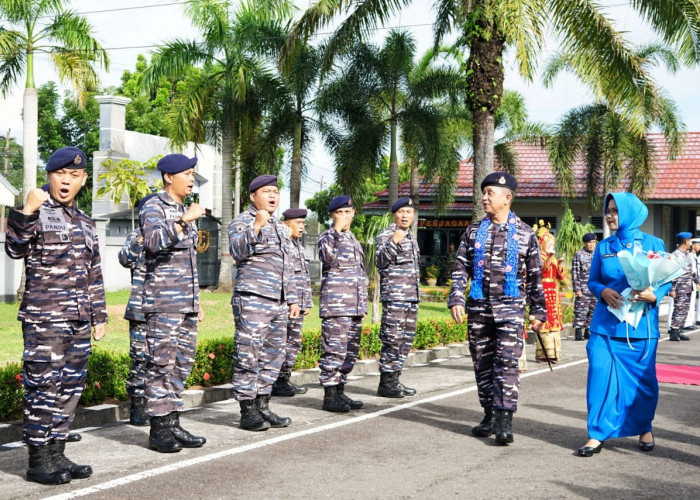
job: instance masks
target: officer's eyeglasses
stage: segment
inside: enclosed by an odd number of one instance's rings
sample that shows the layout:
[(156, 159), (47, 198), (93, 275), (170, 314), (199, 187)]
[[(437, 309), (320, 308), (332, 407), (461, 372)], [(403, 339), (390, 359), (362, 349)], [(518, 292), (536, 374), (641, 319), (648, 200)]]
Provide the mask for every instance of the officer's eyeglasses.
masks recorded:
[(604, 211), (604, 215), (618, 215), (618, 210), (615, 208), (610, 208)]

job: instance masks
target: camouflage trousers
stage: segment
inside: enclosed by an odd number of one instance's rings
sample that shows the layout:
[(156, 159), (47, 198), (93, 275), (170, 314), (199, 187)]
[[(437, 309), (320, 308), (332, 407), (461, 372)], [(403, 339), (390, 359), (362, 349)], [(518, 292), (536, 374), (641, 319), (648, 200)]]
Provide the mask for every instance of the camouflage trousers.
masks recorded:
[(323, 318), (322, 323), (322, 353), (319, 360), (320, 376), (320, 383), (324, 386), (332, 386), (347, 383), (347, 375), (352, 371), (358, 355), (360, 343), (362, 316), (340, 316)]
[(22, 377), (25, 394), (25, 400), (23, 416), (23, 440), (27, 445), (42, 446), (53, 440), (66, 440), (86, 381), (88, 360), (91, 350), (90, 336), (92, 327), (88, 322), (68, 321), (67, 322), (33, 323), (23, 322), (24, 347)]
[(482, 407), (517, 411), (519, 387), (519, 372), (518, 361), (521, 355), (523, 347), (523, 325), (524, 319), (516, 318), (506, 322), (495, 322), (491, 310), (468, 314), (468, 323), (469, 345), (474, 367), (479, 399)]
[(146, 410), (149, 416), (163, 416), (183, 408), (184, 404), (180, 396), (194, 364), (194, 360), (197, 332), (197, 314), (159, 313), (153, 313), (146, 316), (146, 323), (147, 327), (145, 348), (146, 354), (145, 379), (145, 393), (147, 400)]
[(380, 373), (401, 371), (405, 360), (409, 353), (415, 336), (418, 308), (418, 302), (383, 302), (382, 311), (380, 338), (382, 345), (379, 363)]
[(679, 329), (684, 327), (687, 319), (690, 308), (692, 290), (685, 291), (683, 290), (676, 290), (676, 296), (673, 300), (673, 307), (671, 319), (671, 328)]
[(145, 389), (146, 385), (145, 381), (146, 375), (146, 337), (147, 327), (145, 322), (129, 320), (129, 326), (130, 344), (129, 351), (131, 362), (130, 373), (126, 383), (128, 395), (134, 397), (145, 397), (146, 393)]
[(235, 342), (233, 380), (234, 398), (238, 401), (255, 399), (259, 395), (267, 395), (271, 393), (273, 384), (278, 377), (285, 355), (285, 347), (289, 309), (285, 301), (279, 301), (251, 294), (233, 294), (232, 305), (235, 322)]
[(288, 319), (287, 330), (287, 337), (285, 347), (285, 355), (284, 360), (279, 373), (284, 373), (291, 374), (292, 371), (297, 359), (302, 341), (302, 329), (304, 318), (303, 311), (298, 318), (292, 319)]
[(589, 328), (592, 317), (597, 301), (596, 296), (584, 294), (580, 297), (575, 297), (574, 308), (574, 320), (573, 324), (574, 328), (580, 328), (582, 329)]

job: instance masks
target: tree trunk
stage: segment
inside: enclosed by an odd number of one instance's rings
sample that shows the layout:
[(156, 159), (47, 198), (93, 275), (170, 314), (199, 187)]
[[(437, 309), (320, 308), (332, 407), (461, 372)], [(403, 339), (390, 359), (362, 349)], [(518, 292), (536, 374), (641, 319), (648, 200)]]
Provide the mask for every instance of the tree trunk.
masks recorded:
[(36, 88), (25, 88), (23, 98), (23, 191), (21, 195), (21, 201), (24, 202), (30, 190), (37, 187), (37, 169), (38, 147), (38, 101)]
[(294, 135), (292, 157), (290, 176), (290, 208), (298, 208), (300, 201), (301, 179), (301, 148), (302, 126), (302, 118), (300, 114), (297, 114), (294, 127)]
[(392, 119), (390, 127), (391, 133), (390, 155), (389, 170), (388, 201), (389, 207), (391, 207), (398, 198), (398, 170), (397, 147), (397, 137), (398, 125), (396, 119)]
[(475, 111), (473, 121), (473, 183), (473, 217), (472, 221), (480, 221), (484, 216), (484, 212), (482, 204), (482, 193), (480, 187), (481, 182), (488, 174), (493, 173), (495, 116), (487, 111)]
[(476, 19), (474, 27), (465, 27), (469, 36), (470, 56), (467, 65), (466, 75), (467, 95), (466, 102), (473, 115), (473, 220), (477, 221), (484, 217), (480, 184), (484, 177), (493, 171), (495, 118), (495, 114), (502, 102), (504, 74), (502, 59), (506, 41), (498, 32), (491, 19), (484, 16)]
[[(229, 292), (233, 289), (232, 275), (233, 260), (229, 252), (228, 237), (228, 227), (232, 219), (232, 174), (234, 141), (233, 124), (230, 120), (224, 126), (222, 141), (222, 218), (220, 227), (219, 242), (221, 253), (221, 260), (219, 277), (217, 290)], [(238, 198), (240, 190), (240, 184), (239, 173), (237, 170), (237, 185), (235, 189), (236, 197)], [(236, 209), (237, 216), (238, 201), (237, 199)]]
[(420, 200), (420, 185), (419, 162), (417, 158), (411, 158), (411, 165), (410, 190), (410, 196), (414, 204), (415, 215), (411, 230), (416, 236), (418, 227), (419, 206)]
[(380, 277), (378, 272), (375, 272), (373, 279), (374, 285), (373, 289), (372, 308), (371, 320), (372, 324), (379, 323), (381, 319), (380, 316)]

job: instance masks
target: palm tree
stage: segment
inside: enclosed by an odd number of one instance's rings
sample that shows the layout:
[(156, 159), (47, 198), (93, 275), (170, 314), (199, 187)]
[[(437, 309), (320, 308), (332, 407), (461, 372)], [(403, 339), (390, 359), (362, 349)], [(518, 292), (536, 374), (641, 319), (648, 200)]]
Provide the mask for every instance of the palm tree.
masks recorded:
[[(192, 1), (187, 4), (186, 11), (195, 26), (201, 30), (201, 38), (197, 40), (175, 39), (157, 50), (143, 80), (143, 90), (156, 86), (160, 77), (185, 75), (194, 66), (203, 66), (201, 71), (191, 75), (187, 80), (189, 91), (174, 102), (173, 133), (171, 140), (175, 146), (182, 146), (188, 141), (202, 142), (208, 137), (221, 146), (222, 154), (222, 223), (220, 229), (220, 240), (222, 244), (222, 261), (219, 284), (222, 289), (231, 289), (232, 259), (225, 249), (228, 226), (233, 217), (239, 213), (241, 196), (241, 162), (247, 159), (249, 164), (254, 161), (250, 145), (262, 118), (259, 95), (255, 95), (252, 88), (257, 84), (265, 88), (275, 87), (272, 71), (260, 54), (277, 53), (283, 32), (277, 20), (291, 17), (293, 5), (288, 0), (247, 0), (233, 9), (228, 1)], [(235, 162), (235, 190), (232, 184), (232, 168)], [(232, 192), (234, 197), (233, 210), (231, 202)]]
[[(669, 159), (676, 157), (682, 149), (682, 133), (684, 126), (678, 117), (675, 103), (660, 92), (644, 95), (643, 105), (640, 110), (644, 120), (644, 133), (639, 134), (635, 123), (630, 120), (630, 113), (626, 112), (625, 103), (611, 99), (606, 99), (596, 80), (589, 80), (587, 74), (580, 74), (571, 63), (572, 56), (567, 53), (558, 53), (551, 58), (544, 73), (544, 83), (550, 85), (560, 71), (572, 71), (591, 88), (599, 100), (595, 103), (572, 109), (562, 118), (548, 144), (549, 155), (557, 181), (566, 197), (574, 193), (574, 185), (577, 179), (573, 167), (576, 160), (583, 156), (585, 167), (582, 180), (585, 185), (586, 197), (591, 210), (598, 208), (603, 194), (617, 188), (627, 173), (629, 180), (628, 190), (644, 199), (653, 186), (655, 166), (654, 161), (655, 148), (645, 135), (651, 128), (658, 127), (663, 133), (668, 146)], [(642, 47), (634, 53), (646, 70), (663, 63), (668, 71), (675, 72), (679, 66), (676, 56), (664, 45), (653, 44)]]
[[(580, 71), (597, 80), (606, 98), (628, 102), (625, 111), (638, 136), (643, 133), (645, 119), (639, 112), (648, 95), (656, 94), (654, 86), (622, 35), (597, 3), (584, 0), (434, 0), (434, 9), (437, 13), (435, 24), (436, 45), (454, 28), (460, 31), (460, 42), (469, 53), (469, 58), (463, 69), (466, 77), (464, 89), (465, 98), (473, 117), (472, 138), (474, 154), (474, 187), (493, 169), (493, 152), (495, 117), (503, 98), (505, 48), (511, 48), (521, 75), (531, 80), (535, 73), (535, 64), (545, 42), (545, 33), (553, 32), (559, 38), (562, 48), (576, 56), (573, 62)], [(340, 0), (319, 0), (310, 6), (294, 26), (283, 55), (292, 53), (296, 42), (329, 25), (340, 13), (347, 15), (328, 43), (330, 60), (408, 4), (412, 0), (377, 0), (372, 2)], [(666, 42), (677, 48), (684, 63), (693, 64), (700, 61), (700, 11), (697, 0), (660, 1), (656, 0), (632, 0), (628, 3)], [(474, 188), (475, 219), (483, 217), (480, 190)]]
[(448, 67), (430, 66), (431, 57), (426, 57), (417, 64), (414, 60), (416, 42), (405, 32), (391, 30), (382, 48), (360, 42), (352, 47), (341, 60), (348, 63), (322, 88), (318, 99), (320, 112), (323, 118), (326, 143), (336, 157), (336, 174), (339, 184), (352, 194), (366, 177), (375, 171), (385, 150), (389, 148), (389, 205), (398, 198), (398, 167), (399, 131), (403, 139), (404, 150), (416, 171), (420, 162), (429, 162), (435, 171), (442, 171), (444, 164), (458, 164), (457, 145), (446, 143), (441, 131), (449, 119), (443, 107), (439, 106), (457, 87), (459, 75)]
[(299, 208), (302, 177), (306, 175), (305, 153), (311, 148), (313, 135), (320, 131), (321, 125), (314, 115), (315, 93), (320, 73), (321, 51), (306, 43), (297, 45), (290, 65), (280, 68), (281, 91), (278, 95), (279, 99), (276, 105), (270, 107), (261, 144), (267, 148), (278, 148), (283, 144), (291, 144), (290, 193), (290, 207)]
[(109, 69), (109, 59), (107, 53), (92, 35), (92, 27), (85, 18), (65, 8), (64, 0), (0, 0), (0, 16), (10, 24), (0, 27), (0, 91), (5, 98), (12, 87), (16, 84), (22, 73), (26, 73), (23, 101), (23, 135), (24, 161), (23, 198), (36, 186), (38, 149), (38, 110), (34, 74), (34, 55), (38, 53), (49, 54), (61, 81), (72, 85), (79, 102), (83, 104), (87, 91), (94, 90), (98, 80), (93, 65), (97, 64), (105, 69)]

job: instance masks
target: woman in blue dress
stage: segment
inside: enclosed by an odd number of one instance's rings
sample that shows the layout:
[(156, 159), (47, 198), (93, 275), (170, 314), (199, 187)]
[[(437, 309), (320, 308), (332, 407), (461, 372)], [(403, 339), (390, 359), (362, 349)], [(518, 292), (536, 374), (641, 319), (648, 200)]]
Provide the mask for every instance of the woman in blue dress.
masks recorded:
[(610, 229), (616, 233), (602, 241), (596, 248), (592, 261), (588, 287), (598, 300), (590, 327), (590, 338), (586, 347), (589, 363), (587, 386), (588, 428), (589, 441), (577, 451), (579, 456), (588, 457), (600, 452), (606, 439), (639, 435), (639, 446), (642, 451), (651, 451), (654, 447), (652, 424), (658, 400), (658, 386), (655, 368), (656, 354), (659, 336), (658, 319), (658, 305), (670, 289), (671, 283), (660, 286), (655, 292), (652, 288), (632, 291), (633, 300), (647, 302), (645, 312), (636, 328), (620, 320), (608, 310), (608, 306), (619, 307), (623, 301), (621, 294), (629, 286), (616, 253), (624, 249), (631, 250), (637, 241), (645, 251), (666, 251), (663, 241), (640, 230), (648, 214), (648, 208), (632, 193), (610, 193), (605, 198), (605, 218)]

